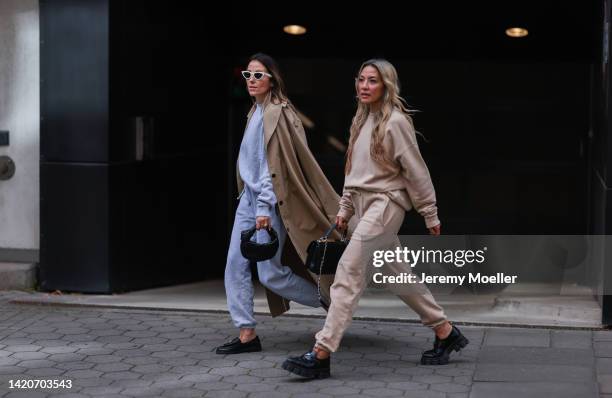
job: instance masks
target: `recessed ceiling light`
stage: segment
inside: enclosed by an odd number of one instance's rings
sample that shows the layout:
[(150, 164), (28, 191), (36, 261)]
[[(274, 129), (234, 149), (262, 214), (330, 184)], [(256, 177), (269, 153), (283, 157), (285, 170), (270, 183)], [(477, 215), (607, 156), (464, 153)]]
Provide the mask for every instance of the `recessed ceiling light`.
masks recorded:
[(528, 35), (528, 30), (524, 28), (518, 27), (514, 27), (506, 29), (506, 34), (510, 37), (517, 38), (524, 37)]
[(306, 28), (300, 25), (288, 25), (283, 28), (284, 32), (285, 32), (292, 35), (301, 35), (306, 33)]

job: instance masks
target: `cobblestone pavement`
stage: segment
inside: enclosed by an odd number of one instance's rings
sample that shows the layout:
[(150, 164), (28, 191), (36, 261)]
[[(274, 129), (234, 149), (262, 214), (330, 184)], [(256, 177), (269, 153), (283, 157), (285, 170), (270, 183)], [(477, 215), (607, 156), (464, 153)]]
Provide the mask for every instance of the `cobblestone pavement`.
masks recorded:
[[(313, 335), (322, 325), (323, 319), (288, 317), (272, 318), (261, 315), (258, 330), (264, 350), (259, 353), (225, 356), (216, 355), (212, 349), (237, 334), (226, 313), (211, 313), (20, 305), (8, 303), (20, 292), (0, 292), (0, 397), (262, 397), (266, 398), (352, 396), (445, 398), (514, 397), (612, 397), (612, 378), (612, 332), (604, 331), (512, 328), (460, 327), (470, 340), (470, 345), (448, 365), (435, 367), (417, 365), (422, 351), (431, 347), (433, 333), (419, 325), (406, 323), (355, 321), (344, 339), (340, 352), (333, 355), (331, 379), (307, 380), (295, 377), (279, 367), (288, 355), (302, 354), (313, 342)], [(10, 380), (71, 380), (71, 389), (10, 389)]]

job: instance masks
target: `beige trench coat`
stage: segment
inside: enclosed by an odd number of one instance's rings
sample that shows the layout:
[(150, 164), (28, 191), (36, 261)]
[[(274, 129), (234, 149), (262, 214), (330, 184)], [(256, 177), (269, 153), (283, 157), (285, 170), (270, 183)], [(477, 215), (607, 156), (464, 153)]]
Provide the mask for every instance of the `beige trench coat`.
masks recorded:
[[(293, 271), (311, 282), (315, 283), (305, 264), (307, 247), (310, 242), (321, 237), (334, 221), (339, 209), (339, 197), (325, 176), (308, 147), (304, 130), (300, 120), (292, 109), (285, 103), (274, 104), (268, 97), (264, 104), (263, 124), (264, 128), (264, 142), (269, 169), (277, 202), (277, 209), (287, 230), (287, 239), (282, 255), (282, 264), (291, 267)], [(290, 308), (287, 300), (266, 289), (268, 303), (272, 316), (281, 315)], [(244, 185), (237, 167), (238, 192), (242, 192)], [(247, 126), (255, 109), (254, 105), (247, 117)], [(327, 280), (325, 290), (328, 291), (332, 280)], [(338, 239), (339, 235), (335, 232), (334, 238)]]

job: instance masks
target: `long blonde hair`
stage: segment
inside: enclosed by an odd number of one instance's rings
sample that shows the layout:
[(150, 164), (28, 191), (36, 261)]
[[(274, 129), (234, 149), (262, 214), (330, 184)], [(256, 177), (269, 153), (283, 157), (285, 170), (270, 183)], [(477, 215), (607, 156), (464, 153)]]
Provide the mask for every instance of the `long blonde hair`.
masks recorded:
[[(370, 66), (376, 68), (380, 75), (385, 88), (382, 102), (381, 112), (377, 116), (375, 120), (376, 125), (372, 133), (370, 148), (370, 154), (373, 160), (389, 170), (395, 171), (397, 167), (386, 152), (383, 143), (387, 123), (394, 109), (396, 109), (403, 113), (410, 123), (413, 124), (411, 115), (414, 111), (409, 109), (404, 99), (400, 97), (400, 86), (397, 72), (395, 68), (391, 63), (384, 59), (370, 59), (362, 64), (357, 75), (355, 87), (358, 93), (358, 78), (365, 67)], [(346, 155), (345, 174), (349, 173), (351, 169), (351, 161), (353, 148), (361, 129), (365, 123), (370, 113), (370, 106), (362, 103), (358, 100), (358, 104), (356, 113), (352, 120), (348, 149)]]

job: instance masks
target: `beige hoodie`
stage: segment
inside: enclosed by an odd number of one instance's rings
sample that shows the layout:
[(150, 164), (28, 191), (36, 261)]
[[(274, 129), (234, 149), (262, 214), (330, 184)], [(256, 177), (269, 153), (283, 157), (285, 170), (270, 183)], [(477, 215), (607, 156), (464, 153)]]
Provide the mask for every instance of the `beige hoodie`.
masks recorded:
[(345, 177), (345, 182), (338, 215), (348, 220), (355, 213), (351, 198), (352, 190), (357, 189), (376, 192), (384, 192), (407, 211), (413, 207), (424, 217), (427, 228), (440, 224), (437, 214), (435, 191), (426, 165), (420, 153), (414, 129), (411, 123), (400, 110), (394, 110), (386, 126), (386, 131), (383, 142), (386, 152), (397, 167), (394, 171), (385, 168), (371, 158), (370, 153), (371, 136), (375, 125), (375, 118), (373, 114), (369, 115), (360, 132), (353, 149), (351, 170)]

